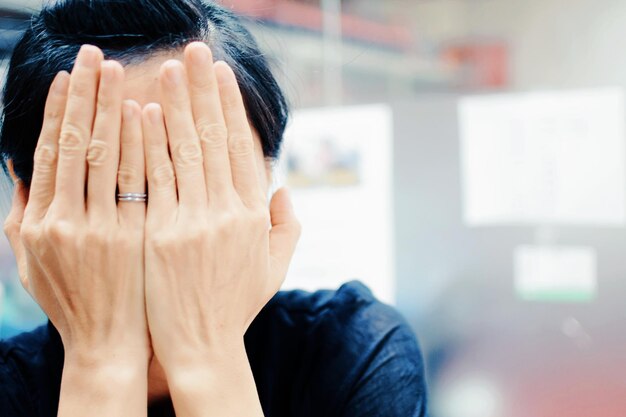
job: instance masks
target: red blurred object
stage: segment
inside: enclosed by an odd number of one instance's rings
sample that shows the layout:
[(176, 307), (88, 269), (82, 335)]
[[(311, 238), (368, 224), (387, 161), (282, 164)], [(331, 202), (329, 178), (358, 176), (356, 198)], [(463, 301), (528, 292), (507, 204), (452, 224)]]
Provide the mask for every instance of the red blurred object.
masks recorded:
[(477, 375), (495, 385), (499, 391), (495, 394), (502, 402), (502, 409), (495, 415), (506, 417), (626, 417), (626, 353), (623, 348), (625, 339), (623, 334), (613, 334), (610, 326), (600, 331), (594, 331), (586, 346), (578, 346), (575, 341), (559, 333), (536, 328), (531, 335), (519, 330), (522, 326), (518, 323), (512, 323), (510, 329), (499, 329), (495, 332), (490, 331), (473, 341), (468, 341), (447, 361), (439, 380), (439, 390), (444, 390), (458, 382)]
[(502, 88), (507, 86), (509, 82), (508, 65), (508, 58), (509, 54), (507, 45), (502, 42), (466, 42), (447, 46), (443, 52), (443, 57), (446, 62), (459, 70), (461, 81), (464, 87), (475, 88)]
[[(241, 14), (272, 22), (281, 25), (294, 27), (319, 32), (323, 30), (323, 11), (317, 6), (286, 0), (238, 0), (234, 1), (223, 1), (224, 5)], [(343, 14), (341, 18), (342, 22), (342, 34), (344, 38), (368, 42), (391, 48), (403, 50), (409, 49), (413, 43), (412, 33), (404, 26), (380, 23), (354, 16)]]

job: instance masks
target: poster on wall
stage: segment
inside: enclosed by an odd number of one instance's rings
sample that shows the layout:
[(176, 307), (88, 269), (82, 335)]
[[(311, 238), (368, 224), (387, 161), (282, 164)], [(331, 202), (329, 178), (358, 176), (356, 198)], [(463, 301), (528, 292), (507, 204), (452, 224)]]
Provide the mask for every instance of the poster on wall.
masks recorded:
[(623, 90), (618, 87), (577, 91), (545, 92), (467, 97), (460, 101), (459, 115), (462, 182), (464, 193), (464, 220), (469, 227), (508, 224), (551, 224), (621, 226), (626, 224), (626, 184), (625, 107)]
[(597, 254), (595, 248), (588, 246), (527, 245), (520, 245), (514, 249), (514, 265), (515, 289), (518, 297), (526, 301), (586, 302), (593, 301), (597, 296), (598, 289), (597, 268)]
[(378, 298), (389, 303), (394, 303), (395, 282), (393, 266), (392, 205), (392, 145), (393, 133), (391, 108), (385, 105), (308, 109), (295, 112), (285, 135), (285, 141), (280, 164), (275, 174), (276, 182), (289, 187), (297, 216), (303, 226), (301, 237), (283, 288), (313, 290), (325, 288), (335, 289), (349, 280), (359, 280), (369, 287)]

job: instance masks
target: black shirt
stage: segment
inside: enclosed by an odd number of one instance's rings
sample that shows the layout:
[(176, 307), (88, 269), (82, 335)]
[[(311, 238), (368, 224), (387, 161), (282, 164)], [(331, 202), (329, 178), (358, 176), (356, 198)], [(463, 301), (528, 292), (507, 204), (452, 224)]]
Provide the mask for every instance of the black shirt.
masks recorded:
[[(246, 347), (265, 417), (426, 417), (426, 394), (422, 356), (410, 327), (394, 309), (376, 300), (364, 285), (354, 280), (335, 291), (324, 290), (313, 293), (301, 291), (279, 292), (266, 306), (253, 322), (245, 336)], [(54, 417), (57, 411), (63, 364), (63, 347), (57, 330), (49, 322), (37, 329), (0, 342), (0, 417)], [(170, 400), (150, 406), (148, 415), (152, 417), (175, 416)]]

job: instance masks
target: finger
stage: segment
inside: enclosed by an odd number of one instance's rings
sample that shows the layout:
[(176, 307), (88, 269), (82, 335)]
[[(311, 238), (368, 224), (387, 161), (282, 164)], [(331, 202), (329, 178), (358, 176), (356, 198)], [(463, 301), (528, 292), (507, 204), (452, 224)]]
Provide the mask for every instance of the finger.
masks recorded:
[[(140, 105), (136, 101), (126, 100), (123, 106), (123, 120), (121, 134), (121, 157), (118, 174), (118, 181), (119, 193), (138, 193), (142, 194), (146, 192), (146, 176), (141, 111)], [(118, 206), (118, 216), (120, 224), (130, 227), (143, 229), (145, 221), (146, 204), (138, 202), (129, 202), (119, 201)]]
[(264, 205), (265, 198), (259, 181), (254, 152), (254, 141), (246, 113), (243, 100), (235, 75), (230, 67), (222, 61), (218, 61), (214, 66), (219, 86), (220, 96), (228, 133), (228, 145), (233, 184), (243, 202), (249, 207), (260, 205)]
[(295, 216), (293, 207), (287, 189), (282, 186), (274, 195), (270, 204), (270, 212), (272, 227), (270, 231), (270, 250), (272, 279), (274, 279), (275, 289), (278, 289), (286, 276), (289, 265), (301, 233), (301, 228), (300, 224)]
[(221, 196), (225, 196), (226, 190), (233, 189), (228, 150), (227, 131), (221, 104), (218, 85), (214, 70), (212, 53), (209, 47), (203, 42), (192, 42), (185, 50), (185, 63), (189, 79), (189, 88), (195, 123), (203, 152), (205, 178), (209, 202), (214, 201)]
[(152, 103), (145, 106), (143, 110), (143, 130), (148, 188), (148, 213), (154, 213), (156, 218), (175, 212), (178, 205), (176, 191), (176, 180), (173, 165), (169, 155), (166, 129), (162, 109), (159, 104)]
[(41, 219), (45, 214), (53, 198), (54, 194), (58, 148), (58, 142), (67, 99), (67, 93), (70, 75), (63, 71), (58, 73), (50, 87), (45, 106), (43, 123), (34, 156), (34, 165), (29, 194), (29, 201), (25, 213), (25, 217), (34, 221)]
[(90, 217), (99, 221), (113, 218), (117, 216), (115, 192), (117, 183), (117, 173), (119, 161), (120, 147), (121, 110), (123, 101), (124, 71), (122, 66), (114, 61), (102, 61), (100, 69), (100, 82), (98, 92), (97, 105), (93, 131), (87, 152), (88, 169), (87, 208)]
[(21, 240), (21, 226), (23, 221), (28, 198), (28, 192), (23, 182), (19, 179), (15, 184), (12, 207), (4, 223), (4, 232), (15, 255), (20, 280), (25, 289), (30, 292), (30, 288), (27, 274), (25, 250)]
[(52, 204), (56, 206), (60, 213), (73, 216), (85, 210), (85, 193), (86, 165), (85, 160), (87, 148), (91, 135), (96, 104), (96, 96), (99, 82), (100, 64), (103, 58), (102, 53), (97, 47), (89, 45), (83, 45), (80, 50), (71, 74), (68, 96), (59, 142), (59, 151), (55, 189), (55, 196)]
[(204, 177), (202, 152), (194, 123), (184, 67), (180, 61), (171, 60), (162, 65), (161, 72), (161, 91), (163, 111), (166, 125), (170, 152), (176, 175), (179, 203), (181, 207), (198, 208), (206, 208), (207, 204), (206, 186)]

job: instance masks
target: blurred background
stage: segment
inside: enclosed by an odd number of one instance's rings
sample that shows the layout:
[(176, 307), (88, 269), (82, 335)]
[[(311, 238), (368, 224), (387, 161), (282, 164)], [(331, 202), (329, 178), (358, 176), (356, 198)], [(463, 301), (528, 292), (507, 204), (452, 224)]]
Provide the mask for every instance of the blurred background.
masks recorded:
[[(433, 417), (626, 417), (626, 176), (625, 121), (626, 54), (617, 47), (626, 37), (626, 2), (619, 0), (230, 0), (222, 2), (245, 16), (280, 78), (294, 108), (282, 159), (276, 167), (276, 184), (289, 184), (304, 231), (284, 288), (334, 288), (351, 279), (363, 280), (379, 298), (399, 308), (418, 334), (426, 359)], [(41, 324), (45, 318), (18, 284), (12, 253), (4, 240), (0, 249), (1, 336), (6, 337)], [(6, 62), (20, 31), (41, 2), (34, 0), (0, 1), (0, 51)]]

